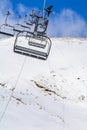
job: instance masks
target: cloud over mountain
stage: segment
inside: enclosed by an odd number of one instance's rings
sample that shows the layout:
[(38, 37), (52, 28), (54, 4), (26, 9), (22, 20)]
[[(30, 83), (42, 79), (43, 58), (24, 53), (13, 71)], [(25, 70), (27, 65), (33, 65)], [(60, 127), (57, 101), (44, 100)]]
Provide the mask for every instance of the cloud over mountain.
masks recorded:
[(87, 25), (85, 20), (78, 14), (74, 11), (69, 9), (64, 9), (59, 13), (54, 15), (50, 22), (49, 28), (48, 30), (48, 34), (52, 36), (65, 36), (80, 37), (86, 37), (87, 35)]

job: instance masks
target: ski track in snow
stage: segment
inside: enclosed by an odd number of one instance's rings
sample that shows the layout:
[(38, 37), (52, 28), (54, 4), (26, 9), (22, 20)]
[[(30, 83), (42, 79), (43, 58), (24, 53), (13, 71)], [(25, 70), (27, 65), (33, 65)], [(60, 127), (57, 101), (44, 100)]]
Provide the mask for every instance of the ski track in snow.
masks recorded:
[[(45, 61), (26, 56), (21, 55), (13, 52), (13, 46), (15, 38), (5, 38), (0, 40), (0, 120), (9, 99), (11, 95), (11, 99), (8, 106), (3, 118), (0, 123), (0, 130), (37, 130), (59, 130), (57, 129), (64, 130), (87, 130), (87, 59), (87, 39), (77, 38), (51, 38), (52, 42), (52, 46), (50, 54), (47, 60)], [(23, 64), (23, 69), (20, 74), (20, 71)], [(23, 63), (24, 61), (24, 66)], [(18, 78), (19, 75), (19, 80)]]

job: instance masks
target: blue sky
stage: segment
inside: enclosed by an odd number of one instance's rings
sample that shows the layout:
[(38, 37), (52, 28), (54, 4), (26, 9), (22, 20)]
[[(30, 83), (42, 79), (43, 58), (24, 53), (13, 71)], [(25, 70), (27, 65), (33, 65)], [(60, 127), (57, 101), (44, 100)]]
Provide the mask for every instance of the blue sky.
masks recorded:
[[(46, 6), (50, 6), (48, 5), (53, 4), (54, 6), (54, 10), (55, 12), (59, 12), (63, 9), (66, 8), (67, 9), (68, 8), (75, 11), (76, 12), (82, 17), (87, 20), (87, 12), (86, 14), (87, 10), (87, 0), (46, 0)], [(45, 0), (11, 0), (13, 5), (14, 9), (16, 9), (18, 3), (20, 3), (24, 5), (24, 6), (31, 7), (38, 7), (40, 9), (44, 8), (43, 7), (43, 1)]]
[[(49, 36), (60, 36), (67, 37), (65, 36), (74, 37), (87, 37), (87, 13), (86, 15), (87, 9), (87, 0), (46, 0), (46, 7), (48, 7), (50, 5), (54, 5), (53, 11), (55, 12), (55, 13), (51, 15), (47, 32)], [(43, 9), (43, 6), (44, 0), (0, 0), (0, 20), (0, 24), (4, 22), (6, 11), (9, 10), (12, 12), (12, 19), (10, 15), (10, 19), (11, 23), (15, 23), (13, 22), (17, 21), (17, 15), (20, 14), (24, 16), (26, 14), (30, 14), (31, 9), (33, 8), (37, 8), (41, 10)]]

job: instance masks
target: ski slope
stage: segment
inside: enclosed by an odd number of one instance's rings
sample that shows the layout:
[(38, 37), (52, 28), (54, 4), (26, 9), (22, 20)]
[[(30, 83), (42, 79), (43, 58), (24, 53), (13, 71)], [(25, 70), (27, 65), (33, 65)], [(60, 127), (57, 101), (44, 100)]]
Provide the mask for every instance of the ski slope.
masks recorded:
[[(75, 38), (51, 38), (52, 42), (52, 46), (50, 54), (46, 61), (26, 56), (14, 53), (13, 50), (13, 46), (15, 38), (4, 38), (0, 40), (0, 130), (59, 130), (87, 130), (87, 39)], [(7, 104), (7, 109), (6, 107)]]

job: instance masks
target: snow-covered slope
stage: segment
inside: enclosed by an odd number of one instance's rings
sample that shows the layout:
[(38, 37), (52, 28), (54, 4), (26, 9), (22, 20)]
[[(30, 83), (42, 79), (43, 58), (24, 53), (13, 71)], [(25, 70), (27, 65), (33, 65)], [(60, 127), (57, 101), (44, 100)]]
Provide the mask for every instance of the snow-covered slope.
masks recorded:
[[(59, 130), (87, 130), (87, 39), (65, 38), (52, 38), (52, 46), (50, 54), (47, 60), (45, 61), (26, 56), (21, 55), (13, 52), (13, 46), (15, 38), (9, 38), (7, 39), (0, 39), (0, 130)], [(6, 107), (7, 104), (7, 109)]]

